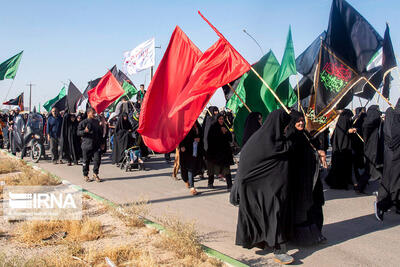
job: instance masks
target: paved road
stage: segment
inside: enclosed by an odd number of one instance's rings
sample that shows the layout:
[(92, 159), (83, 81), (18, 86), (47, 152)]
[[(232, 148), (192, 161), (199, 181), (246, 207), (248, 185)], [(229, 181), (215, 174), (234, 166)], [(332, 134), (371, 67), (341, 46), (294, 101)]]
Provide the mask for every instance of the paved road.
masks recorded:
[[(237, 208), (230, 205), (228, 201), (230, 195), (226, 192), (224, 183), (217, 181), (215, 190), (208, 190), (206, 180), (196, 182), (197, 188), (202, 194), (194, 197), (190, 196), (182, 181), (176, 181), (171, 178), (172, 169), (170, 165), (165, 163), (162, 157), (158, 155), (146, 162), (148, 171), (135, 171), (127, 173), (111, 165), (109, 158), (104, 158), (100, 170), (101, 177), (105, 179), (103, 183), (84, 183), (81, 172), (81, 166), (54, 165), (47, 162), (39, 162), (39, 166), (69, 181), (112, 201), (122, 204), (142, 198), (148, 199), (151, 204), (151, 219), (157, 221), (159, 217), (168, 214), (175, 214), (189, 220), (195, 220), (205, 239), (204, 244), (252, 266), (262, 266), (273, 265), (271, 251), (262, 251), (257, 249), (249, 250), (243, 249), (234, 245), (237, 216)], [(377, 222), (373, 214), (373, 207), (374, 195), (357, 195), (351, 190), (347, 191), (325, 190), (326, 203), (324, 207), (325, 221), (323, 233), (328, 238), (328, 243), (320, 246), (297, 248), (292, 246), (290, 252), (296, 259), (295, 265), (320, 266), (400, 266), (400, 215), (393, 213), (386, 215), (384, 223)], [(370, 186), (371, 193), (375, 186)]]

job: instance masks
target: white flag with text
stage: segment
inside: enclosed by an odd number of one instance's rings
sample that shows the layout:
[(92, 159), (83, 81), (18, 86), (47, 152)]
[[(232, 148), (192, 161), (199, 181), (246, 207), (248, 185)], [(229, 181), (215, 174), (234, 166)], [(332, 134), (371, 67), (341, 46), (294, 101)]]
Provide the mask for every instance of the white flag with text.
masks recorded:
[(155, 41), (153, 37), (151, 39), (141, 44), (132, 50), (124, 53), (124, 58), (123, 67), (124, 71), (131, 75), (136, 74), (136, 73), (148, 68), (154, 66), (155, 62)]

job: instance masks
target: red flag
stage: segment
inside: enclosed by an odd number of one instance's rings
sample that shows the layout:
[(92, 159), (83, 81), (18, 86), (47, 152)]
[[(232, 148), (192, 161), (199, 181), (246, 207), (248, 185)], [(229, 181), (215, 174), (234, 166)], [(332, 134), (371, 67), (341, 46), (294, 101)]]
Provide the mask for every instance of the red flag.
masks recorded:
[(88, 92), (88, 100), (91, 106), (95, 109), (97, 113), (104, 111), (107, 107), (120, 97), (125, 92), (112, 73), (109, 70), (106, 75), (104, 75), (96, 86)]
[(163, 153), (170, 152), (176, 148), (190, 130), (198, 115), (194, 114), (192, 110), (180, 111), (170, 118), (167, 117), (176, 98), (185, 87), (196, 64), (202, 53), (191, 41), (177, 25), (172, 35), (167, 49), (149, 86), (142, 105), (138, 131), (141, 135), (146, 145), (156, 152)]
[(217, 42), (206, 51), (199, 60), (191, 76), (189, 81), (180, 95), (176, 98), (175, 103), (169, 115), (174, 117), (177, 111), (190, 109), (194, 115), (195, 114), (199, 115), (217, 89), (241, 76), (250, 69), (249, 63), (227, 42), (225, 38), (220, 38)]

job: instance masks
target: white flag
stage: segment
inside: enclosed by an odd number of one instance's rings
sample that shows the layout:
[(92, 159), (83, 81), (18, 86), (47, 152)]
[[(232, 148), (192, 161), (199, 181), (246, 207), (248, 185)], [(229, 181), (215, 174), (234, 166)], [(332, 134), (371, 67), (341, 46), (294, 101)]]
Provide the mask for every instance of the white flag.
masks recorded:
[(153, 38), (141, 44), (132, 50), (124, 53), (123, 69), (130, 75), (136, 74), (136, 73), (148, 68), (154, 66), (155, 62), (155, 42)]

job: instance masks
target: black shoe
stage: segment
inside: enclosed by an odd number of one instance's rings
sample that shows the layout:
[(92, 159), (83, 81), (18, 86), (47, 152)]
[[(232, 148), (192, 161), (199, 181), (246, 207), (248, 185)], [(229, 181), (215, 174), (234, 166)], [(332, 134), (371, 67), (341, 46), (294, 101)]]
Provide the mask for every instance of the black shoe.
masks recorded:
[(214, 189), (215, 188), (214, 185), (210, 184), (208, 185), (208, 189)]
[(374, 204), (375, 215), (376, 217), (379, 221), (383, 221), (384, 215), (384, 211), (379, 208), (378, 205), (377, 201), (375, 201)]

